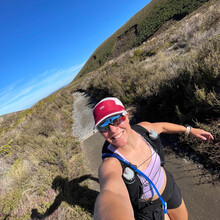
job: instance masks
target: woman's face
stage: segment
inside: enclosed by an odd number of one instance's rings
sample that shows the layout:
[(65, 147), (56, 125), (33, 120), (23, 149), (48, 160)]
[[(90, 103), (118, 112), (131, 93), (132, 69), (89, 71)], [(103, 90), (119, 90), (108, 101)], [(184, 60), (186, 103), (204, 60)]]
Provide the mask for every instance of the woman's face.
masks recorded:
[(131, 128), (129, 123), (128, 114), (126, 114), (125, 117), (126, 117), (125, 121), (122, 121), (118, 126), (110, 125), (109, 126), (109, 130), (105, 132), (101, 133), (105, 138), (108, 142), (116, 147), (124, 146), (127, 143), (128, 139), (128, 135)]

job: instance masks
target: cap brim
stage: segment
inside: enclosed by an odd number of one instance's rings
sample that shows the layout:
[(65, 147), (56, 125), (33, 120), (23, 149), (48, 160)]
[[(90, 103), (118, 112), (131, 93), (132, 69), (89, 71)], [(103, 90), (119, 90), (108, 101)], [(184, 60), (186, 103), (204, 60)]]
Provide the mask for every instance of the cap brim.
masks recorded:
[(121, 110), (123, 111), (114, 112), (110, 114), (108, 114), (108, 115), (104, 117), (99, 121), (95, 124), (95, 128), (97, 128), (97, 126), (103, 122), (103, 121), (112, 116), (115, 115), (119, 114), (124, 113), (125, 116), (127, 113), (125, 110)]

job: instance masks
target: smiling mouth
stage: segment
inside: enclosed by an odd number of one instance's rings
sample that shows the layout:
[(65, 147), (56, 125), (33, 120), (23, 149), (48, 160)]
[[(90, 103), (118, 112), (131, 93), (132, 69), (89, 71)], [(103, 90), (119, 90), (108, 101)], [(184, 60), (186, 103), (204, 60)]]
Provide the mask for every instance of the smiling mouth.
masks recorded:
[(118, 136), (112, 137), (112, 139), (117, 139), (121, 137), (123, 133), (122, 131)]

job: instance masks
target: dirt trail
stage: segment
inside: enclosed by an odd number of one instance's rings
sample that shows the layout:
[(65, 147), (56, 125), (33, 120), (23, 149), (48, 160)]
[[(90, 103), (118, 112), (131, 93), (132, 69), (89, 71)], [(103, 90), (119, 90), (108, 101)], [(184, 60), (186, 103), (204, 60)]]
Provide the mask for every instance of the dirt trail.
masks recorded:
[[(166, 163), (165, 167), (172, 173), (178, 185), (181, 189), (189, 214), (189, 220), (220, 220), (220, 184), (214, 185), (210, 182), (212, 176), (205, 170), (203, 170), (201, 165), (193, 163), (190, 159), (177, 157), (174, 152), (166, 148), (165, 150), (166, 154)], [(74, 135), (78, 137), (82, 147), (87, 163), (88, 168), (91, 174), (95, 177), (97, 177), (97, 171), (101, 161), (101, 149), (104, 139), (99, 133), (93, 133), (94, 122), (92, 116), (92, 108), (94, 105), (93, 101), (87, 96), (81, 93), (75, 93), (74, 96), (75, 99), (74, 104), (74, 111), (73, 115), (74, 119)], [(98, 183), (91, 181), (92, 189), (99, 191)]]

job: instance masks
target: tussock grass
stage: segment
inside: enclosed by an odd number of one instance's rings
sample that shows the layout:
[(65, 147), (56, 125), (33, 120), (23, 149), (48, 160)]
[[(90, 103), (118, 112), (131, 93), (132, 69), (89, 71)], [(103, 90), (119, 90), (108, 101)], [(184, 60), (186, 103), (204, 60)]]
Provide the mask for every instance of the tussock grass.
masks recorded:
[[(40, 101), (31, 108), (14, 114), (5, 116), (1, 118), (0, 132), (0, 162), (1, 166), (0, 175), (0, 219), (29, 219), (33, 218), (66, 219), (78, 219), (78, 216), (83, 215), (82, 219), (91, 219), (92, 211), (91, 204), (87, 204), (84, 208), (79, 209), (80, 203), (77, 203), (76, 197), (71, 196), (71, 192), (81, 197), (82, 200), (87, 200), (80, 191), (81, 185), (74, 184), (75, 188), (66, 186), (73, 180), (77, 181), (86, 171), (80, 148), (78, 143), (72, 135), (72, 125), (73, 97), (68, 87), (56, 92), (50, 96)], [(68, 191), (63, 195), (58, 189), (63, 179), (66, 180), (66, 185), (61, 189)], [(89, 191), (87, 177), (82, 182), (89, 193)], [(60, 181), (56, 182), (57, 186), (54, 188), (54, 180), (60, 175)], [(96, 193), (93, 193), (93, 201), (95, 198)]]
[[(215, 143), (215, 153), (207, 153), (208, 161), (206, 165), (212, 167), (216, 165), (216, 169), (219, 169), (218, 146), (219, 148), (219, 133), (217, 132), (219, 124), (220, 106), (220, 77), (219, 73), (220, 59), (220, 2), (214, 0), (206, 4), (199, 9), (162, 32), (157, 33), (139, 47), (133, 49), (127, 52), (115, 59), (110, 61), (97, 70), (90, 73), (90, 77), (83, 80), (78, 84), (76, 82), (76, 88), (84, 90), (89, 93), (98, 100), (107, 96), (115, 96), (122, 100), (126, 106), (137, 106), (136, 120), (158, 121), (167, 121), (184, 124), (188, 123), (194, 126), (202, 125), (207, 127), (215, 135), (216, 141), (205, 145), (211, 149)], [(209, 149), (198, 142), (191, 147), (202, 155)]]
[(76, 80), (88, 73), (95, 70), (103, 65), (111, 59), (115, 58), (129, 49), (139, 46), (150, 37), (163, 26), (165, 22), (170, 21), (168, 26), (182, 19), (187, 15), (208, 1), (206, 0), (175, 0), (171, 1), (167, 0), (153, 0), (135, 15), (125, 24), (111, 36), (106, 40), (97, 48), (83, 67), (75, 79)]
[[(126, 106), (135, 106), (137, 110), (135, 114), (136, 120), (161, 121), (169, 121), (177, 123), (187, 123), (204, 128), (214, 134), (215, 140), (205, 145), (192, 139), (182, 140), (180, 144), (190, 154), (199, 156), (206, 167), (216, 167), (213, 171), (219, 173), (219, 114), (220, 108), (219, 87), (219, 50), (220, 46), (219, 13), (220, 9), (219, 1), (212, 0), (198, 10), (178, 22), (166, 24), (147, 41), (141, 45), (122, 54), (115, 59), (102, 63), (101, 67), (42, 100), (29, 109), (0, 117), (0, 219), (28, 219), (32, 218), (39, 219), (45, 218), (50, 219), (92, 219), (93, 206), (97, 193), (88, 187), (88, 180), (94, 178), (86, 174), (83, 157), (78, 143), (72, 135), (72, 123), (73, 99), (72, 92), (78, 90), (86, 91), (98, 100), (107, 96), (116, 96), (121, 99)], [(102, 60), (108, 60), (106, 56)]]

